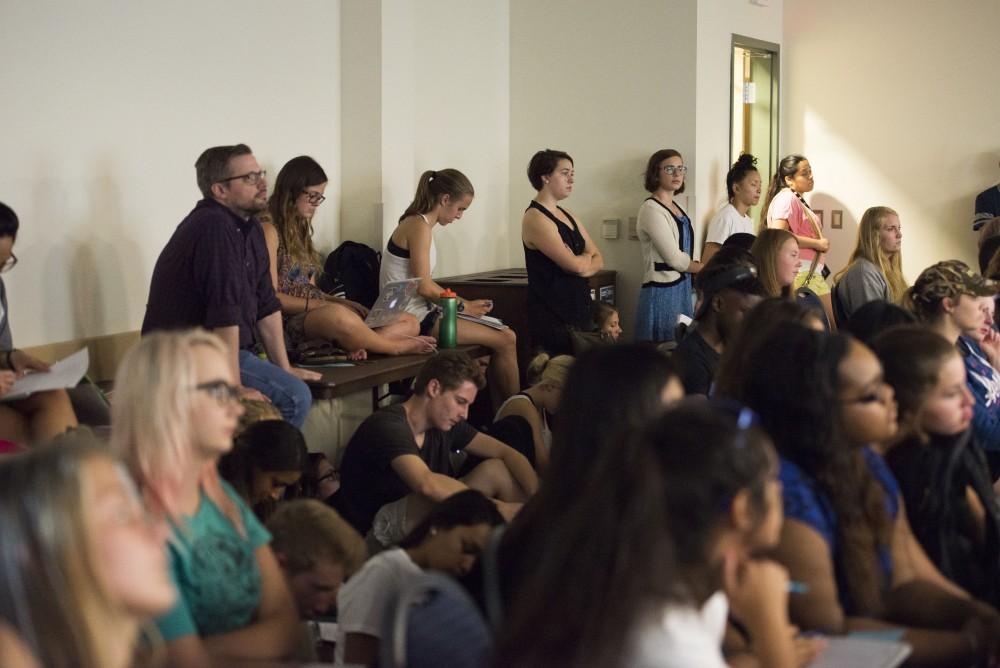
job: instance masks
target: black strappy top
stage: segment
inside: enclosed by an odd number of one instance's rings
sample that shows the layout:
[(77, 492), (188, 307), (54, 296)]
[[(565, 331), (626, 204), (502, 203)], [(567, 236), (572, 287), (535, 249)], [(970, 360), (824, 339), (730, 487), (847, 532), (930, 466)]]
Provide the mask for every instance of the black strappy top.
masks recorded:
[[(546, 307), (548, 311), (566, 325), (586, 330), (592, 329), (590, 289), (586, 278), (567, 273), (542, 252), (525, 246), (524, 250), (529, 286), (529, 300)], [(555, 224), (561, 239), (577, 256), (584, 252), (586, 242), (576, 222), (568, 212), (558, 207), (570, 222), (572, 227), (566, 225), (544, 206), (532, 200), (527, 209), (537, 209)]]

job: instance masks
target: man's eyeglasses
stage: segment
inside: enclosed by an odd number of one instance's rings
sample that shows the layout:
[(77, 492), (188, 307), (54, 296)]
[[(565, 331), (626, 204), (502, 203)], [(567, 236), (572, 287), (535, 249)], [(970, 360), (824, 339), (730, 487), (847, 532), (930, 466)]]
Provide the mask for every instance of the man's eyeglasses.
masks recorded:
[(324, 202), (326, 198), (323, 194), (315, 192), (303, 191), (303, 194), (305, 194), (309, 203), (315, 206), (317, 206)]
[(682, 174), (686, 174), (688, 170), (687, 166), (682, 165), (678, 166), (672, 165), (667, 165), (663, 167), (663, 171), (669, 175), (672, 175), (676, 173)]
[(238, 402), (240, 397), (240, 393), (237, 387), (222, 380), (218, 380), (196, 385), (194, 389), (204, 392), (217, 401), (220, 406)]
[(262, 170), (255, 172), (251, 172), (222, 179), (217, 182), (224, 183), (238, 179), (242, 179), (247, 183), (251, 185), (256, 185), (266, 179), (266, 170)]
[(10, 270), (17, 264), (18, 260), (16, 256), (12, 251), (10, 256), (0, 267), (0, 273), (6, 272)]

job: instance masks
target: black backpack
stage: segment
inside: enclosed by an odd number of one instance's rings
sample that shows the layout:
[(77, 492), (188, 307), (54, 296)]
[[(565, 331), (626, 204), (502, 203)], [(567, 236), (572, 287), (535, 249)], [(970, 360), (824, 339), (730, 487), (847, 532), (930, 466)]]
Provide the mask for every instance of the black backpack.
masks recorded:
[(364, 244), (351, 241), (345, 241), (327, 256), (324, 266), (324, 274), (319, 281), (319, 288), (331, 294), (344, 293), (345, 298), (360, 303), (370, 309), (379, 295), (379, 278), (381, 254)]

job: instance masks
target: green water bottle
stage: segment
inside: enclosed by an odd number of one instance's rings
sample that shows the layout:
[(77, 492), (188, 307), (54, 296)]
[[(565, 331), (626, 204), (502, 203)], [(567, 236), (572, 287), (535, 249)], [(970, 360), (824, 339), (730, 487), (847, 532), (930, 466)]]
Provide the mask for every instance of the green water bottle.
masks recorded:
[(457, 324), (458, 298), (456, 293), (449, 289), (445, 289), (440, 296), (440, 304), (442, 313), (438, 336), (438, 347), (442, 349), (455, 348), (457, 344)]

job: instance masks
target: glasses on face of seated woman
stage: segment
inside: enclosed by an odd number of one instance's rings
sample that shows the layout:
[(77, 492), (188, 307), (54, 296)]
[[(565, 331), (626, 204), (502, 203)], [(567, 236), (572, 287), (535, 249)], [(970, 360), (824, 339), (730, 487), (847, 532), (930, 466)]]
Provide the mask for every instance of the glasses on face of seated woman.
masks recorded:
[(324, 202), (326, 198), (323, 194), (316, 192), (312, 192), (305, 189), (302, 193), (306, 195), (308, 203), (317, 206)]
[(682, 174), (686, 174), (688, 170), (687, 166), (681, 165), (667, 165), (663, 167), (663, 171), (669, 175), (672, 175), (676, 173)]
[(224, 406), (228, 404), (238, 402), (240, 397), (240, 393), (237, 387), (222, 380), (217, 380), (196, 385), (194, 389), (204, 392), (217, 401), (220, 405)]

